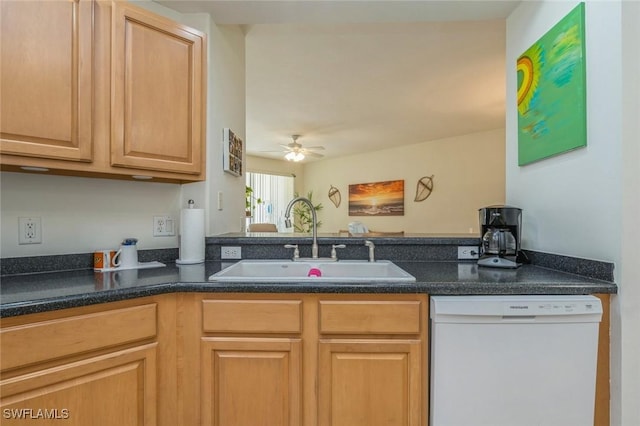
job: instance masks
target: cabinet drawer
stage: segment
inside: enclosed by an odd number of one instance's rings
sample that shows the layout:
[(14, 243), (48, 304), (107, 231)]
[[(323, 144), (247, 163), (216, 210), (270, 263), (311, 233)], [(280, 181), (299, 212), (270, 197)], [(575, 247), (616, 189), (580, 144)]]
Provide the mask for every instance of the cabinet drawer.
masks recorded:
[(157, 312), (156, 303), (133, 307), (117, 309), (100, 312), (5, 328), (0, 331), (0, 338), (2, 345), (1, 370), (5, 370), (91, 351), (154, 337), (157, 332)]
[(421, 301), (320, 301), (319, 314), (319, 331), (323, 334), (419, 334), (421, 329), (420, 318)]
[(302, 309), (302, 301), (298, 300), (203, 300), (203, 331), (208, 332), (270, 333), (300, 333), (302, 329), (301, 313)]

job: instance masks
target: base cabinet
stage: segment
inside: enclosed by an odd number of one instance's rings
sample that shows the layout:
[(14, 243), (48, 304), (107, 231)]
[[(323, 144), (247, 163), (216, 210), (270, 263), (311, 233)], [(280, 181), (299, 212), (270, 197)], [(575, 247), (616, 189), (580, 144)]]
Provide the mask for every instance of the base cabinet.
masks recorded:
[(420, 340), (358, 340), (321, 340), (319, 344), (319, 366), (318, 425), (323, 426), (420, 426), (422, 420), (421, 415), (423, 408), (421, 374), (423, 361)]
[(98, 426), (139, 426), (156, 424), (156, 344), (149, 344), (50, 368), (2, 381), (0, 389), (2, 396), (2, 425), (47, 424), (56, 424), (62, 422), (66, 425), (75, 426), (93, 425)]
[[(0, 424), (120, 425), (202, 426), (426, 426), (428, 421), (428, 295), (324, 294), (248, 294), (178, 293), (0, 319)], [(609, 295), (600, 295), (605, 309), (600, 327), (595, 426), (609, 425)]]
[(292, 426), (301, 424), (301, 343), (299, 339), (279, 338), (202, 338), (202, 366), (201, 373), (203, 388), (202, 403), (202, 424), (221, 426), (260, 426), (287, 425)]
[(176, 425), (176, 406), (174, 390), (176, 384), (175, 351), (175, 331), (173, 294), (41, 313), (2, 319), (0, 331), (0, 421), (2, 425), (61, 424), (73, 426), (133, 426)]
[(274, 425), (299, 426), (426, 426), (427, 398), (426, 374), (427, 308), (427, 295), (283, 295), (229, 294), (216, 296), (203, 295), (200, 301), (201, 318), (192, 318), (193, 323), (201, 323), (200, 348), (201, 363), (200, 376), (201, 425), (210, 426), (270, 426)]

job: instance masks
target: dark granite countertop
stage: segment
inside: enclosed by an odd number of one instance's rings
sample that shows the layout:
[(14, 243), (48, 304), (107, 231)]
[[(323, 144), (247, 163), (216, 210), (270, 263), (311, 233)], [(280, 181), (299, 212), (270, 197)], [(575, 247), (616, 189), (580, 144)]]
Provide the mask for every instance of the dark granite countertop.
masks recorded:
[(174, 292), (243, 292), (266, 293), (425, 293), (433, 295), (490, 295), (513, 294), (525, 295), (558, 294), (566, 295), (577, 294), (617, 293), (617, 286), (613, 283), (526, 264), (515, 270), (507, 270), (478, 267), (475, 262), (452, 261), (413, 262), (407, 261), (393, 262), (416, 277), (416, 283), (401, 283), (393, 282), (358, 284), (312, 283), (216, 283), (208, 281), (208, 277), (227, 264), (217, 261), (208, 261), (199, 265), (177, 265), (169, 263), (166, 267), (95, 274), (93, 270), (80, 270), (3, 276), (0, 288), (0, 317), (7, 317)]

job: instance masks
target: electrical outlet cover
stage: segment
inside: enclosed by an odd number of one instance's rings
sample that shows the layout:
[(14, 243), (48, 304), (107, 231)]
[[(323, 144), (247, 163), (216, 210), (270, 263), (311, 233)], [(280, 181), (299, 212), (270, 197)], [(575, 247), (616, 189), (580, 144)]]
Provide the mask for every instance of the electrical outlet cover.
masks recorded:
[(42, 234), (41, 217), (18, 217), (18, 241), (20, 245), (29, 244), (42, 244)]
[(153, 237), (168, 236), (175, 236), (175, 222), (172, 216), (168, 215), (163, 216), (153, 216)]
[(479, 248), (476, 246), (458, 246), (458, 260), (478, 259), (479, 257)]
[(241, 259), (241, 247), (237, 246), (225, 246), (221, 247), (221, 259)]

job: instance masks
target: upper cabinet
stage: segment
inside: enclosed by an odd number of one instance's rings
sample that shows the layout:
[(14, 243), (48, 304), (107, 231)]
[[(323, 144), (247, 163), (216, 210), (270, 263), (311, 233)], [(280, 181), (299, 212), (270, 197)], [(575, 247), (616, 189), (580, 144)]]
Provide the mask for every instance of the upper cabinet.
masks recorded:
[(9, 0), (0, 2), (1, 59), (0, 80), (1, 93), (0, 118), (1, 139), (0, 148), (2, 153), (77, 161), (92, 161), (92, 90), (93, 68), (92, 57), (93, 35), (93, 2), (89, 0), (69, 1), (21, 1)]
[(119, 178), (137, 176), (150, 177), (158, 181), (185, 182), (203, 180), (205, 168), (206, 36), (200, 32), (123, 1), (81, 0), (37, 1), (3, 0), (0, 31), (2, 39), (1, 64), (1, 129), (0, 162), (3, 170), (18, 171), (24, 166), (44, 168), (58, 174)]
[(145, 169), (199, 174), (201, 170), (202, 115), (204, 95), (202, 68), (204, 37), (201, 33), (122, 2), (116, 2), (113, 9), (112, 58), (112, 108), (111, 161), (114, 166), (132, 167)]

